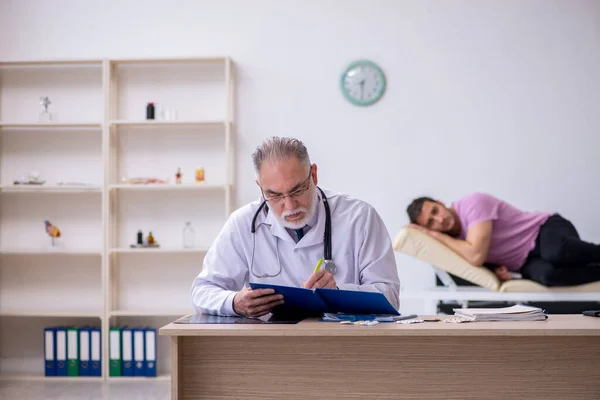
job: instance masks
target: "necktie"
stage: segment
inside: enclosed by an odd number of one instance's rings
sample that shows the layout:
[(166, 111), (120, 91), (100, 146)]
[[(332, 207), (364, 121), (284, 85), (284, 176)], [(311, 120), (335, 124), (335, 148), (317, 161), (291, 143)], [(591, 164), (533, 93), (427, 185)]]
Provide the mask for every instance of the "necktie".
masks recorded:
[(304, 235), (303, 228), (299, 228), (301, 229), (296, 229), (295, 231), (297, 235), (298, 239), (298, 241), (300, 241)]

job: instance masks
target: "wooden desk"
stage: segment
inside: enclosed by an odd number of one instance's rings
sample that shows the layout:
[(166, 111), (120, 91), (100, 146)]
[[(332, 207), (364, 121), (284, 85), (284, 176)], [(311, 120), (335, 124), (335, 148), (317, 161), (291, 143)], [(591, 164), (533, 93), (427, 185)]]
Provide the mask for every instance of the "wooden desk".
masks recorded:
[(456, 324), (437, 322), (408, 325), (384, 323), (374, 326), (353, 326), (307, 320), (295, 325), (193, 325), (170, 324), (160, 329), (160, 334), (172, 336), (172, 399), (415, 399), (520, 399), (567, 400), (600, 399), (600, 319), (578, 315), (554, 315), (544, 322), (483, 322)]

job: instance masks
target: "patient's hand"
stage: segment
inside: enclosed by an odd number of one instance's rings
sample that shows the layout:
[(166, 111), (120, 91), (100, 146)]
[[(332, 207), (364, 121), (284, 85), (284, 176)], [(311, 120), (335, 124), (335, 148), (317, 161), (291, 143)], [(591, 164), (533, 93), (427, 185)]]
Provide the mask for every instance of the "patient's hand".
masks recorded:
[(508, 270), (506, 266), (499, 266), (494, 269), (494, 271), (498, 278), (502, 281), (506, 281), (512, 279), (512, 277), (509, 270)]

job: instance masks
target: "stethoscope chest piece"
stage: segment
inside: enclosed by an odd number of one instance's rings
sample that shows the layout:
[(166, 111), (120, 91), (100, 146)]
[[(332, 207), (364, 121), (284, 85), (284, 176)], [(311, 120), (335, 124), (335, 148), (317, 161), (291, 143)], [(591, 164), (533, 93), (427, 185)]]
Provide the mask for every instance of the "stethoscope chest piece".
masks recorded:
[(324, 269), (329, 273), (334, 276), (337, 272), (337, 267), (333, 261), (331, 260), (325, 260), (324, 263)]

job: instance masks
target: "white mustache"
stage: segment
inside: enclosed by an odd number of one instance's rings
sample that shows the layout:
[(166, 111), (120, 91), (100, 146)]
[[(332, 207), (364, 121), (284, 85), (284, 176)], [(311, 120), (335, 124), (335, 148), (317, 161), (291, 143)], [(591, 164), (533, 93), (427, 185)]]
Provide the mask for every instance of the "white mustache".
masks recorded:
[(301, 207), (294, 210), (288, 211), (284, 211), (282, 214), (282, 218), (285, 218), (291, 215), (297, 214), (301, 212), (305, 213), (306, 215), (308, 212), (307, 208)]

